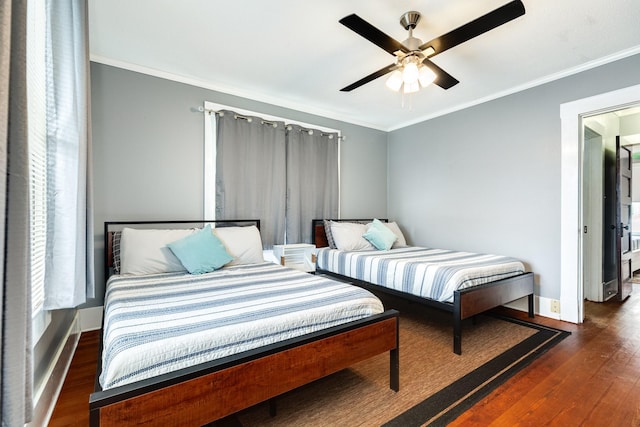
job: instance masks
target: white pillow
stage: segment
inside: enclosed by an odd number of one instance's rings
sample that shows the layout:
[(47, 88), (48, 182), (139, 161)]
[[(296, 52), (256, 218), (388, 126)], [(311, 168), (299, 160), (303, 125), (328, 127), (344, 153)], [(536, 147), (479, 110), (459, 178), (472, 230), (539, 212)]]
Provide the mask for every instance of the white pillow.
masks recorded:
[(331, 232), (337, 249), (346, 251), (357, 250), (373, 250), (375, 249), (371, 243), (362, 236), (367, 230), (367, 225), (365, 224), (331, 221)]
[(402, 232), (396, 222), (392, 222), (390, 223), (384, 223), (384, 225), (388, 227), (397, 237), (397, 239), (392, 246), (392, 248), (404, 247), (408, 246), (405, 238)]
[(145, 230), (141, 229), (123, 228), (122, 233), (120, 247), (121, 266), (120, 273), (125, 274), (140, 275), (173, 272), (186, 271), (183, 265), (167, 246), (167, 244), (178, 240), (195, 232), (195, 229), (151, 229)]
[(234, 260), (227, 264), (227, 266), (246, 264), (264, 263), (262, 243), (259, 231), (256, 226), (246, 226), (244, 227), (216, 227), (213, 232), (224, 244), (229, 254), (234, 257)]

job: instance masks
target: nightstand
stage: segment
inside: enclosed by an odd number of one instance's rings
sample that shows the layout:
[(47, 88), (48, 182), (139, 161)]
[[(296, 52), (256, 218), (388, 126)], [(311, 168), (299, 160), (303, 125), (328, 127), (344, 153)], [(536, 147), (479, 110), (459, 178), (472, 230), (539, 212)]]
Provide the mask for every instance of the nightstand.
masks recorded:
[(281, 265), (296, 269), (310, 273), (315, 273), (316, 261), (316, 247), (312, 244), (287, 244), (283, 245), (274, 245), (273, 250), (274, 257), (279, 261)]

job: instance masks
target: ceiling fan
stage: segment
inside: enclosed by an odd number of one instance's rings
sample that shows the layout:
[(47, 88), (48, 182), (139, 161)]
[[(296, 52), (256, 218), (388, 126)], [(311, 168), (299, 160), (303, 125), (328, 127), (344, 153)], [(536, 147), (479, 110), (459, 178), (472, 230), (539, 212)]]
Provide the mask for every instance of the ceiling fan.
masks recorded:
[(388, 73), (392, 73), (387, 83), (390, 88), (397, 91), (404, 85), (404, 93), (415, 92), (424, 86), (432, 82), (444, 89), (448, 89), (460, 82), (459, 81), (432, 62), (431, 58), (447, 50), (508, 22), (524, 14), (525, 10), (522, 0), (514, 0), (437, 38), (423, 43), (420, 39), (413, 37), (413, 30), (416, 26), (421, 16), (419, 12), (413, 11), (407, 12), (401, 16), (400, 23), (409, 33), (408, 38), (401, 43), (387, 35), (355, 14), (349, 15), (343, 18), (339, 22), (395, 57), (395, 62), (341, 89), (341, 91), (348, 92), (380, 77)]

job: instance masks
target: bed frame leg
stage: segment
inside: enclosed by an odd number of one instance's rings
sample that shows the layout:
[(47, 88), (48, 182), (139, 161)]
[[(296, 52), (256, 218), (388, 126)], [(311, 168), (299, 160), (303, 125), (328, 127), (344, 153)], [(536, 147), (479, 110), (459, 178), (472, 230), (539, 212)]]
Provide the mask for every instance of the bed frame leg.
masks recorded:
[(269, 406), (269, 414), (271, 418), (276, 417), (277, 413), (277, 406), (275, 398), (272, 398), (268, 400)]
[(528, 317), (530, 318), (534, 318), (534, 294), (529, 294), (528, 297)]
[(390, 387), (393, 391), (398, 392), (400, 387), (399, 380), (399, 337), (400, 329), (399, 325), (400, 321), (399, 315), (397, 315), (395, 319), (396, 319), (396, 331), (395, 348), (390, 351)]
[(400, 387), (399, 382), (399, 350), (396, 346), (396, 348), (390, 351), (390, 387), (393, 391), (398, 392)]
[(453, 350), (456, 355), (461, 355), (461, 336), (462, 322), (459, 315), (454, 315), (453, 336)]
[(461, 339), (462, 323), (461, 300), (461, 295), (459, 291), (454, 291), (454, 301), (452, 314), (453, 316), (453, 350), (456, 355), (461, 355)]

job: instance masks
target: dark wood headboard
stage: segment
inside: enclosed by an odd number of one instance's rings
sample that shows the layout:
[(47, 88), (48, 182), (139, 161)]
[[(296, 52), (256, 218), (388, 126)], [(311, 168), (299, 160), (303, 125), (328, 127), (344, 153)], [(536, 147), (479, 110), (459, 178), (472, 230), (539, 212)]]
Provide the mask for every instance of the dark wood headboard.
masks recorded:
[(114, 233), (120, 231), (125, 227), (134, 228), (149, 229), (158, 228), (162, 229), (177, 228), (201, 228), (209, 224), (215, 225), (217, 227), (246, 226), (255, 225), (260, 231), (260, 220), (254, 219), (249, 220), (186, 220), (164, 221), (109, 221), (104, 223), (105, 255), (105, 278), (109, 277), (111, 268), (114, 266), (113, 245), (113, 241)]
[[(327, 247), (328, 243), (324, 226), (324, 219), (313, 219), (312, 222), (312, 236), (313, 242), (317, 248)], [(330, 221), (341, 222), (349, 222), (364, 223), (368, 223), (373, 221), (373, 219), (329, 219)], [(384, 222), (388, 222), (388, 219), (378, 218), (378, 220)]]

